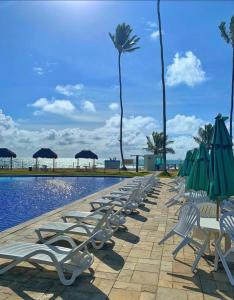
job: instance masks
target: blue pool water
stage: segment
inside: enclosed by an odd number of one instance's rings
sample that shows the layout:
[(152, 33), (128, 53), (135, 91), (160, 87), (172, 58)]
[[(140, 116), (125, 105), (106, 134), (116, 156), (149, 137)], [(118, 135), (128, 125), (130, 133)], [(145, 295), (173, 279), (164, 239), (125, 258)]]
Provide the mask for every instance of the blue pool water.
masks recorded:
[(49, 211), (50, 211), (74, 201), (112, 185), (120, 182), (124, 178), (104, 177), (0, 177), (0, 231), (11, 227), (31, 219)]

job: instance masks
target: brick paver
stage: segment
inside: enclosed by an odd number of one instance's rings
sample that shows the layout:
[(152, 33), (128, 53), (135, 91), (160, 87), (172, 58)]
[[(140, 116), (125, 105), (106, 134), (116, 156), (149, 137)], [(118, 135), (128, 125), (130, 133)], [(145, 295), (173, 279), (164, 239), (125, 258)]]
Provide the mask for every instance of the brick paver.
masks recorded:
[[(199, 262), (199, 269), (194, 273), (190, 272), (195, 252), (189, 247), (185, 247), (178, 255), (175, 261), (171, 254), (179, 238), (171, 239), (160, 247), (157, 242), (163, 237), (165, 233), (176, 221), (176, 207), (167, 209), (164, 204), (173, 194), (169, 190), (170, 180), (162, 179), (160, 185), (146, 202), (145, 206), (140, 208), (138, 214), (127, 217), (126, 229), (122, 229), (114, 234), (113, 243), (109, 243), (101, 250), (90, 250), (94, 253), (95, 259), (92, 272), (88, 271), (78, 278), (72, 286), (66, 287), (61, 285), (54, 269), (50, 267), (40, 270), (27, 263), (22, 264), (0, 277), (0, 299), (49, 299), (53, 300), (78, 299), (82, 300), (89, 299), (99, 300), (103, 299), (120, 300), (183, 300), (234, 299), (234, 290), (223, 271), (213, 272), (213, 262), (203, 259)], [(88, 197), (82, 201), (78, 201), (23, 224), (0, 234), (0, 244), (10, 240), (21, 240), (38, 242), (34, 231), (37, 226), (48, 220), (58, 220), (65, 210), (79, 209), (89, 210), (88, 201), (113, 189), (112, 187)], [(4, 260), (0, 260), (0, 264), (4, 263)]]

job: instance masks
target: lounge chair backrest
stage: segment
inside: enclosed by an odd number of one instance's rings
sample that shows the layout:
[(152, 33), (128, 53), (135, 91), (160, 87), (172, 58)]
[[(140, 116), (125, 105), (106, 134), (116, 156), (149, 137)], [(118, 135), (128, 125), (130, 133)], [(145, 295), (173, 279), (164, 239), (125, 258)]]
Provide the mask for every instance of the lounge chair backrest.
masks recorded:
[(220, 220), (220, 229), (222, 233), (226, 233), (229, 237), (232, 242), (234, 242), (234, 212), (228, 212), (223, 214)]
[[(108, 218), (112, 212), (114, 207), (114, 205), (111, 206), (110, 205), (108, 209), (106, 209), (105, 213), (99, 211), (98, 210), (96, 214), (98, 215), (98, 214), (102, 216), (97, 222), (96, 226), (93, 232), (94, 233), (100, 230), (103, 226), (104, 225), (105, 225), (108, 219)], [(95, 215), (95, 214), (96, 213), (92, 214)]]
[(135, 201), (136, 198), (138, 193), (139, 193), (140, 187), (138, 187), (134, 189), (131, 193), (127, 202), (130, 202)]
[(189, 202), (191, 202), (195, 203), (195, 204), (204, 202), (208, 202), (210, 201), (208, 195), (207, 197), (207, 193), (204, 191), (191, 191), (190, 194), (189, 198)]
[(92, 236), (90, 237), (85, 241), (78, 245), (69, 252), (68, 255), (61, 260), (61, 263), (64, 263), (71, 259), (72, 257), (76, 256), (77, 253), (81, 250), (85, 249), (85, 250), (87, 249), (87, 245), (91, 242), (91, 240), (94, 236), (95, 234), (96, 236), (97, 232)]
[(194, 226), (194, 225), (198, 225), (200, 228), (200, 213), (198, 208), (194, 204), (188, 203), (187, 203), (180, 208), (179, 216), (179, 220), (174, 229), (176, 232), (183, 236), (187, 236), (188, 233), (191, 232), (191, 231)]

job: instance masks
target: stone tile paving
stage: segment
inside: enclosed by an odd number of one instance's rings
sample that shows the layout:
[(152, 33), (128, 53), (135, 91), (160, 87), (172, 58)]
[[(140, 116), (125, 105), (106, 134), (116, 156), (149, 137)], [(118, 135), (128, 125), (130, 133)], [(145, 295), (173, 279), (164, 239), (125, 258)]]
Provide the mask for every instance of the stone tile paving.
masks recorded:
[[(212, 268), (212, 261), (201, 259), (198, 271), (191, 273), (191, 267), (194, 256), (193, 248), (187, 247), (178, 254), (177, 259), (173, 260), (171, 253), (178, 241), (177, 237), (158, 247), (158, 242), (169, 228), (176, 222), (176, 207), (167, 209), (163, 203), (173, 195), (169, 190), (169, 180), (163, 178), (160, 185), (148, 199), (144, 207), (139, 209), (139, 213), (128, 217), (127, 228), (114, 233), (113, 242), (98, 251), (90, 249), (95, 254), (95, 260), (91, 270), (80, 276), (72, 286), (66, 287), (60, 284), (56, 273), (52, 267), (39, 270), (27, 263), (22, 264), (0, 277), (0, 299), (39, 299), (68, 300), (77, 299), (84, 300), (89, 299), (100, 300), (104, 299), (119, 300), (192, 300), (234, 299), (234, 288), (230, 285), (224, 271), (214, 272)], [(89, 210), (88, 201), (113, 189), (113, 187), (106, 190), (85, 198), (82, 202), (75, 202), (61, 209), (56, 210), (17, 227), (2, 233), (0, 242), (3, 243), (8, 240), (21, 240), (37, 242), (34, 230), (38, 225), (48, 220), (58, 220), (64, 210), (79, 209)], [(6, 261), (0, 260), (1, 265)]]

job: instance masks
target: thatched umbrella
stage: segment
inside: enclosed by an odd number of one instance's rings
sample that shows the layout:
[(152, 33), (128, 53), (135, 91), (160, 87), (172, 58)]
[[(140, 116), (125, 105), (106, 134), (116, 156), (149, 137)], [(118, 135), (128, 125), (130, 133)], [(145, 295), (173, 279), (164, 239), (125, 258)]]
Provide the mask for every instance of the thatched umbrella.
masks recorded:
[(10, 162), (11, 168), (12, 170), (13, 162), (13, 158), (16, 158), (16, 154), (12, 151), (7, 148), (0, 148), (0, 157), (3, 158), (10, 158)]
[(93, 159), (93, 165), (95, 165), (95, 159), (98, 159), (98, 156), (96, 154), (89, 150), (82, 150), (82, 151), (78, 153), (75, 155), (75, 159), (77, 159), (77, 165), (79, 165), (79, 160), (80, 158), (89, 159)]
[(36, 160), (36, 168), (38, 168), (38, 158), (44, 158), (53, 159), (53, 171), (55, 167), (55, 159), (57, 159), (58, 155), (49, 148), (41, 148), (41, 149), (37, 151), (37, 152), (33, 154), (33, 158), (37, 159)]

